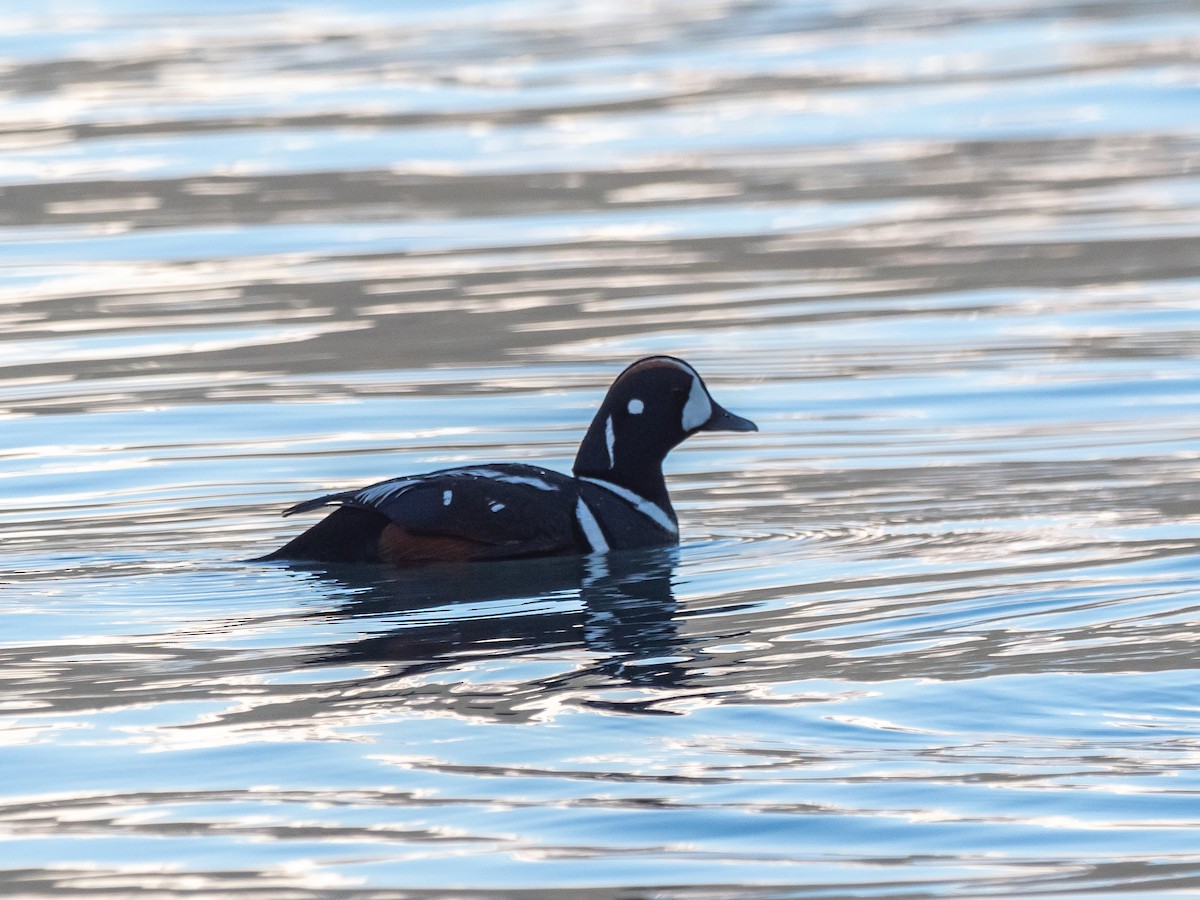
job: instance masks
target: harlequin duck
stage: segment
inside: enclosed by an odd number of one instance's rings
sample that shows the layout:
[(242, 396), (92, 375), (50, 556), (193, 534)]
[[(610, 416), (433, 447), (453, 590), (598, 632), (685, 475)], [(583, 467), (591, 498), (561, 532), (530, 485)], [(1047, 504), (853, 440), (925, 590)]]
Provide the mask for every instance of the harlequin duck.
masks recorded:
[(384, 562), (403, 567), (450, 561), (505, 559), (587, 553), (677, 543), (679, 531), (662, 472), (662, 462), (671, 449), (698, 431), (757, 431), (757, 425), (724, 409), (713, 400), (699, 374), (686, 361), (666, 356), (644, 358), (625, 369), (611, 386), (582, 441), (573, 466), (574, 477), (524, 463), (475, 465), (388, 480), (361, 489), (330, 494), (297, 504), (284, 512), (284, 516), (330, 506), (340, 507), (323, 520), (260, 561)]

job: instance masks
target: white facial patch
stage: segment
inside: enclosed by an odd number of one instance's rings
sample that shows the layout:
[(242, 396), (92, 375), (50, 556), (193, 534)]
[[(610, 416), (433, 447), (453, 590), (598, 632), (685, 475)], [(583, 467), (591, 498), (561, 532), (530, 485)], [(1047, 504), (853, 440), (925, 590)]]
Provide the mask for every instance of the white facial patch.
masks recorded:
[(628, 413), (634, 415), (640, 415), (644, 410), (644, 404), (642, 400), (638, 398), (634, 398), (629, 401), (627, 408)]
[(682, 412), (682, 429), (686, 432), (690, 432), (700, 427), (712, 417), (712, 403), (701, 381), (693, 375), (689, 396)]

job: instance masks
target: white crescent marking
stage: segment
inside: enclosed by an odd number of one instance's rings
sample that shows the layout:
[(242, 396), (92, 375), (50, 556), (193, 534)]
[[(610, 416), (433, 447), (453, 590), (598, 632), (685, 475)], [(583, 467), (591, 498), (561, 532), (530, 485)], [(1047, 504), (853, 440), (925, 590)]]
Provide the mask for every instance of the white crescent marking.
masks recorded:
[(693, 379), (689, 396), (682, 413), (681, 425), (685, 432), (690, 432), (700, 427), (711, 418), (713, 412), (711, 401), (701, 381), (693, 375)]

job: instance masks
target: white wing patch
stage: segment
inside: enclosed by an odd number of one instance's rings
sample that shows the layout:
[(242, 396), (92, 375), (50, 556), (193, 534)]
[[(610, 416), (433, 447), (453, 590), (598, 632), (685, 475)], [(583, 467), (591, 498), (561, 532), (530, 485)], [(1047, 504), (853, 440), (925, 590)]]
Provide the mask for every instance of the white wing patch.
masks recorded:
[(505, 483), (527, 485), (543, 491), (557, 491), (558, 487), (536, 476), (516, 475), (491, 468), (486, 467), (470, 467), (433, 473), (430, 475), (458, 476), (460, 475), (491, 479)]
[(354, 501), (368, 505), (377, 505), (403, 493), (410, 487), (418, 482), (418, 479), (396, 479), (365, 488), (357, 492), (354, 496)]
[(605, 439), (609, 465), (608, 468), (612, 469), (615, 464), (614, 450), (615, 438), (612, 416), (606, 418), (605, 431)]
[[(485, 478), (509, 484), (529, 486), (542, 491), (553, 492), (559, 490), (557, 486), (537, 476), (512, 474), (488, 467), (467, 467), (461, 469), (445, 470), (414, 478), (398, 478), (364, 488), (353, 495), (352, 502), (366, 506), (377, 507), (398, 497), (414, 486), (434, 477), (448, 476), (452, 477), (459, 476)], [(442, 494), (442, 504), (447, 507), (451, 505), (453, 498), (453, 489), (445, 489)], [(493, 506), (493, 512), (505, 507), (499, 503), (499, 509)]]

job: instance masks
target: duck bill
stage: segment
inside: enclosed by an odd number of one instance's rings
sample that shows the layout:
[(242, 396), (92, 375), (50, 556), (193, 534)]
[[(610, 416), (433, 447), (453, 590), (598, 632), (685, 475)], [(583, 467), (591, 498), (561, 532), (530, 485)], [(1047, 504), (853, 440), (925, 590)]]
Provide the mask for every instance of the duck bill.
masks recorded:
[(756, 424), (750, 420), (732, 413), (713, 402), (713, 413), (707, 421), (696, 430), (709, 431), (757, 432), (758, 428)]

